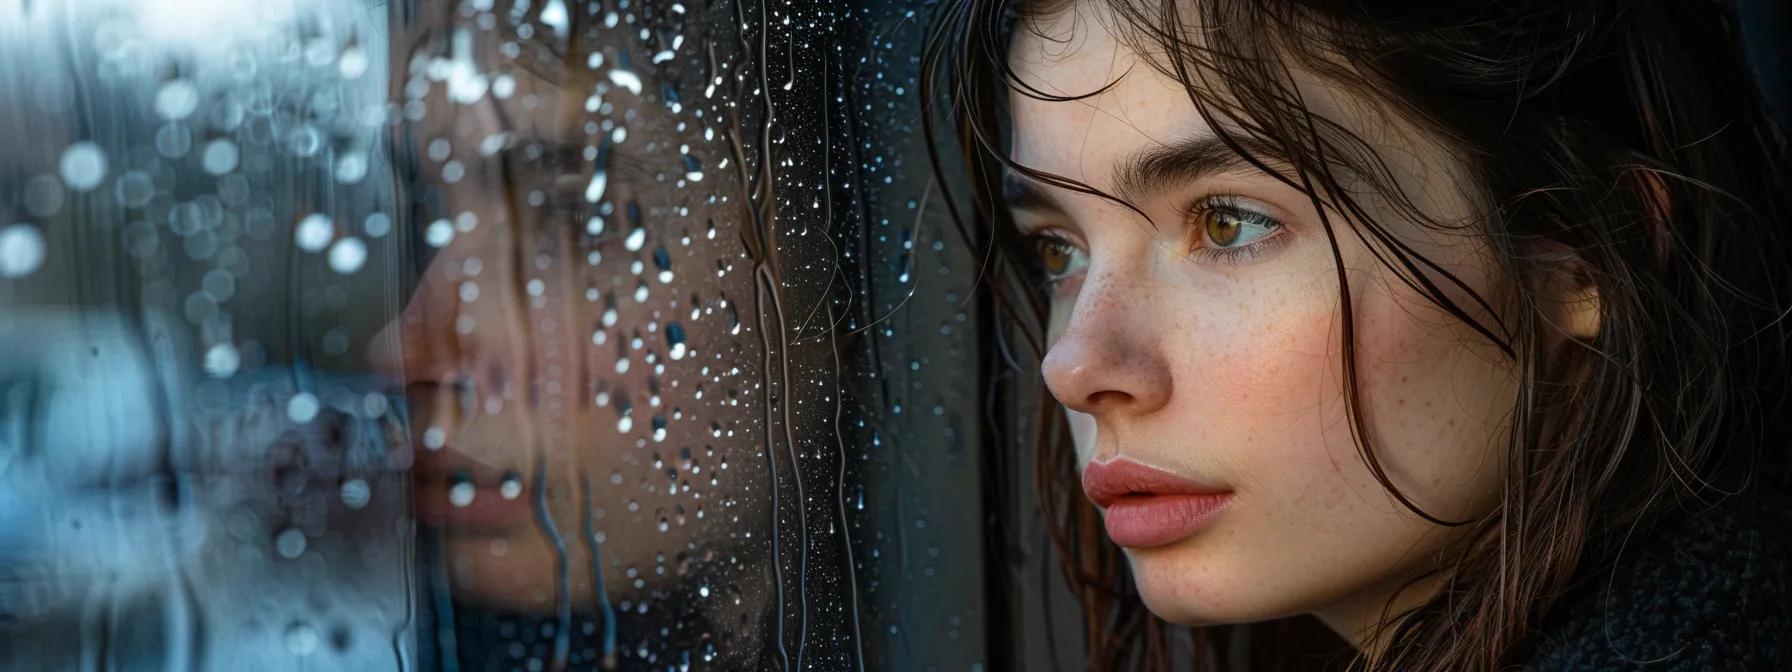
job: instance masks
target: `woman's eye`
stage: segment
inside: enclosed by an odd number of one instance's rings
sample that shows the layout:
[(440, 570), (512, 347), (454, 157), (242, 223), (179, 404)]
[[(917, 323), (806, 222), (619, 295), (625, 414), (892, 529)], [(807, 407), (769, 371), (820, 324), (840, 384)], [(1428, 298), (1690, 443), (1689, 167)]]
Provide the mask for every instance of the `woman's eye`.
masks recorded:
[(1204, 240), (1202, 246), (1221, 250), (1242, 248), (1263, 239), (1276, 231), (1280, 224), (1270, 217), (1257, 213), (1228, 206), (1210, 206), (1196, 214), (1201, 236)]
[(1058, 281), (1081, 270), (1087, 263), (1086, 253), (1066, 239), (1054, 235), (1045, 234), (1034, 237), (1035, 248), (1041, 264), (1050, 281)]

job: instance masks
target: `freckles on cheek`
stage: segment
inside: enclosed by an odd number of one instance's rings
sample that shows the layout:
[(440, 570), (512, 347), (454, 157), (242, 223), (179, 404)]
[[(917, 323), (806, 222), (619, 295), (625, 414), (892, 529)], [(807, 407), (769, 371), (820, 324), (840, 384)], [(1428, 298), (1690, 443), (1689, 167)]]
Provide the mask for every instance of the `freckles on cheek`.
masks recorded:
[(1260, 307), (1250, 312), (1250, 319), (1237, 321), (1223, 345), (1212, 343), (1196, 346), (1203, 351), (1196, 377), (1233, 411), (1261, 419), (1274, 418), (1276, 423), (1284, 424), (1294, 417), (1313, 415), (1324, 400), (1337, 394), (1325, 385), (1337, 367), (1336, 346), (1330, 335), (1329, 315), (1284, 304), (1265, 309)]
[(1269, 499), (1255, 502), (1316, 525), (1325, 517), (1314, 513), (1330, 510), (1351, 497), (1360, 463), (1350, 436), (1346, 417), (1335, 299), (1320, 295), (1298, 297), (1278, 304), (1273, 312), (1259, 312), (1259, 321), (1250, 327), (1230, 356), (1213, 359), (1214, 381), (1224, 386), (1211, 393), (1230, 409), (1239, 449), (1235, 456), (1244, 476)]

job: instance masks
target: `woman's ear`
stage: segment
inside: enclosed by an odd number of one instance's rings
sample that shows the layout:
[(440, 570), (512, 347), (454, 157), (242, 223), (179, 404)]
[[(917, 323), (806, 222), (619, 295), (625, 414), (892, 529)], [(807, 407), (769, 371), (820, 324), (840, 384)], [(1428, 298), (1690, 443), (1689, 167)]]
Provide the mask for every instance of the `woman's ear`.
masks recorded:
[[(1549, 277), (1539, 297), (1547, 319), (1569, 337), (1580, 341), (1590, 341), (1598, 335), (1601, 327), (1602, 302), (1598, 288), (1584, 262), (1566, 253), (1548, 271)], [(1644, 226), (1656, 264), (1665, 265), (1669, 246), (1669, 223), (1673, 210), (1671, 193), (1661, 173), (1651, 169), (1638, 167), (1627, 172), (1643, 206)]]
[(1579, 256), (1564, 246), (1550, 243), (1550, 253), (1533, 268), (1543, 275), (1535, 293), (1536, 306), (1546, 324), (1546, 328), (1570, 340), (1589, 342), (1597, 336), (1602, 325), (1602, 303), (1600, 293), (1588, 266)]
[(1590, 341), (1597, 337), (1602, 324), (1602, 304), (1598, 288), (1577, 261), (1566, 265), (1556, 274), (1563, 277), (1552, 278), (1544, 298), (1546, 310), (1551, 322), (1559, 327), (1565, 335), (1576, 340)]

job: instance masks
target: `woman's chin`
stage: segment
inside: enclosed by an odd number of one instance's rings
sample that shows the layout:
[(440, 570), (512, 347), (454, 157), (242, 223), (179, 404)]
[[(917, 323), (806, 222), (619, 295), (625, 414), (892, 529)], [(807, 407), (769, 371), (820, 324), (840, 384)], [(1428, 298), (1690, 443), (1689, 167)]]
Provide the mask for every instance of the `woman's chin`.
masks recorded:
[(1229, 563), (1210, 557), (1196, 557), (1191, 553), (1171, 547), (1127, 551), (1137, 588), (1145, 605), (1155, 616), (1172, 623), (1193, 626), (1201, 626), (1258, 622), (1290, 615), (1291, 611), (1280, 609), (1281, 600), (1275, 599), (1271, 586), (1228, 570)]

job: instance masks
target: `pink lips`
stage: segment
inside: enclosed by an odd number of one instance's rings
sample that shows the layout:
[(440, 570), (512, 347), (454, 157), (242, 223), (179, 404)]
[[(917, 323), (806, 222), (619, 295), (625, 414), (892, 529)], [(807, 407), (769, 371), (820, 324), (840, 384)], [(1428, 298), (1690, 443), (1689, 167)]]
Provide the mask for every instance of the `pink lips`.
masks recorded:
[(1091, 462), (1085, 467), (1082, 480), (1085, 493), (1092, 502), (1103, 509), (1105, 524), (1109, 537), (1122, 547), (1147, 548), (1170, 544), (1192, 535), (1215, 516), (1231, 500), (1232, 492), (1121, 457), (1107, 462)]
[[(525, 488), (518, 496), (507, 498), (502, 496), (501, 485), (505, 477), (504, 472), (481, 463), (451, 449), (445, 447), (434, 451), (417, 450), (412, 472), (414, 512), (420, 523), (468, 532), (495, 532), (528, 522), (531, 511), (532, 496), (527, 479), (520, 479)], [(472, 500), (461, 507), (451, 503), (451, 489), (458, 479), (474, 487)]]

